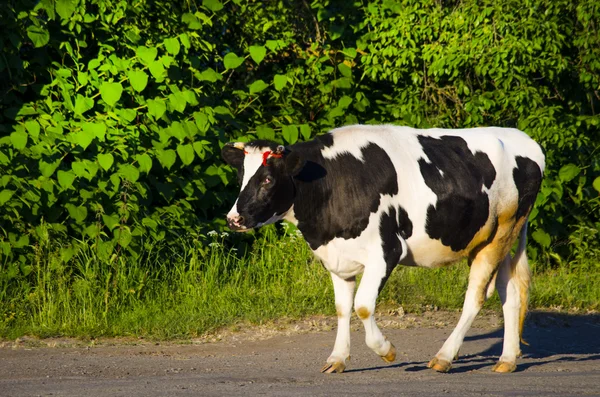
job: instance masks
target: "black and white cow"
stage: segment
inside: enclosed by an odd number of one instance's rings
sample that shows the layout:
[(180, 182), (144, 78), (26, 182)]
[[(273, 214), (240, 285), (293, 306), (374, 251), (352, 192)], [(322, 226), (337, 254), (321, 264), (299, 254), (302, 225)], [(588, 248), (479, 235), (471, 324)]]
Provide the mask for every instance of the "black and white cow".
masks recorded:
[[(433, 268), (468, 258), (470, 273), (462, 314), (457, 326), (428, 366), (441, 373), (449, 370), (468, 330), (487, 297), (497, 288), (503, 307), (505, 329), (502, 355), (493, 370), (497, 372), (511, 372), (515, 370), (527, 304), (530, 275), (526, 254), (527, 219), (541, 184), (545, 160), (539, 145), (518, 129), (492, 127), (456, 130), (438, 129), (421, 130), (389, 125), (355, 125), (336, 129), (311, 141), (284, 147), (268, 141), (240, 142), (226, 144), (221, 153), (227, 163), (237, 168), (242, 191), (227, 217), (230, 229), (244, 231), (284, 219), (296, 225), (316, 255), (330, 272), (334, 287), (338, 322), (336, 341), (323, 372), (343, 372), (350, 354), (350, 318), (353, 305), (365, 328), (367, 345), (387, 362), (395, 360), (396, 350), (379, 329), (373, 317), (377, 297), (385, 282), (397, 264)], [(515, 256), (511, 258), (510, 249), (520, 234), (520, 240)], [(355, 297), (355, 277), (362, 272), (363, 276)]]

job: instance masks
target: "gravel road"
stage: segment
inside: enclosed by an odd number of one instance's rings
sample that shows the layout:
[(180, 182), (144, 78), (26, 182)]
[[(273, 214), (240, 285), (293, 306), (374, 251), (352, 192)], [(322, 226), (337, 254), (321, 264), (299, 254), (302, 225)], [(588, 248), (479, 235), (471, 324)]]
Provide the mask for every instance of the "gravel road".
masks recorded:
[(600, 396), (600, 314), (572, 315), (547, 312), (530, 314), (525, 335), (531, 346), (525, 346), (516, 372), (512, 374), (497, 374), (490, 371), (501, 350), (501, 319), (491, 312), (478, 318), (449, 374), (439, 374), (425, 367), (452, 329), (459, 314), (446, 312), (427, 312), (419, 315), (379, 316), (384, 332), (397, 348), (398, 356), (394, 364), (387, 365), (366, 347), (360, 323), (353, 321), (352, 358), (346, 373), (329, 375), (318, 373), (332, 348), (335, 335), (332, 318), (316, 317), (300, 322), (281, 322), (259, 326), (240, 326), (201, 339), (167, 343), (138, 340), (103, 340), (88, 342), (61, 339), (37, 340), (29, 338), (0, 342), (0, 396), (176, 396), (183, 395), (206, 396), (257, 395), (276, 396), (387, 395), (515, 395), (591, 395)]

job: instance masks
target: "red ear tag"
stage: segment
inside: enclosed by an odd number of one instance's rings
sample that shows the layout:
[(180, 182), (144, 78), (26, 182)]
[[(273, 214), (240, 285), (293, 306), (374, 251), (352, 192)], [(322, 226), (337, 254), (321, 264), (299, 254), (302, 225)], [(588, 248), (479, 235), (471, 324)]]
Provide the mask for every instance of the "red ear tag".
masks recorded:
[(268, 166), (267, 161), (269, 157), (280, 158), (284, 157), (282, 156), (284, 155), (280, 153), (278, 154), (271, 151), (266, 151), (264, 152), (263, 153), (263, 160), (262, 162), (263, 166)]
[(246, 155), (249, 153), (245, 150), (243, 151), (245, 155)]
[(270, 151), (267, 151), (263, 152), (263, 157), (262, 164), (263, 166), (267, 166), (267, 160), (269, 156), (272, 152)]

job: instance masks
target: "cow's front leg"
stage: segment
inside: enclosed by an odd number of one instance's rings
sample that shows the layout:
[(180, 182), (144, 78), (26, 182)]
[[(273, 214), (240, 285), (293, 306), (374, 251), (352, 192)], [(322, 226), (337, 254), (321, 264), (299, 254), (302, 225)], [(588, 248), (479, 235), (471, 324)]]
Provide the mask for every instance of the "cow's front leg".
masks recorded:
[(392, 343), (387, 340), (378, 327), (375, 320), (374, 315), (376, 304), (376, 300), (380, 290), (387, 278), (385, 262), (382, 262), (380, 266), (376, 266), (366, 267), (355, 298), (355, 309), (358, 316), (362, 321), (364, 326), (366, 344), (385, 361), (389, 363), (393, 362), (396, 357), (396, 350)]
[(346, 362), (350, 357), (350, 319), (352, 311), (352, 307), (353, 295), (355, 287), (355, 278), (343, 279), (331, 272), (332, 281), (334, 288), (336, 309), (338, 322), (336, 340), (333, 350), (321, 372), (330, 373), (336, 372), (339, 373), (343, 372), (346, 367)]

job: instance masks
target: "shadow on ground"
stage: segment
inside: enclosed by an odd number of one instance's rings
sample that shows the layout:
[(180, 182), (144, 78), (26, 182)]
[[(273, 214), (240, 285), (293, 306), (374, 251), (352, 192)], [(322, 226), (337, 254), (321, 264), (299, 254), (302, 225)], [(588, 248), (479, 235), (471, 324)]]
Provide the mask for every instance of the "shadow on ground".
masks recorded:
[[(568, 314), (539, 311), (529, 312), (522, 337), (530, 344), (521, 346), (524, 359), (535, 359), (518, 363), (517, 372), (523, 371), (529, 368), (555, 362), (564, 362), (600, 360), (600, 314)], [(460, 356), (450, 372), (457, 373), (467, 372), (486, 367), (490, 367), (496, 362), (502, 351), (503, 335), (503, 327), (483, 334), (465, 337), (465, 342), (483, 339), (495, 340), (491, 346), (484, 351), (471, 355)], [(398, 364), (351, 370), (345, 372), (359, 372), (375, 370), (404, 368), (405, 371), (412, 372), (427, 370), (427, 362), (404, 362)], [(568, 355), (586, 355), (582, 358), (572, 357)]]

